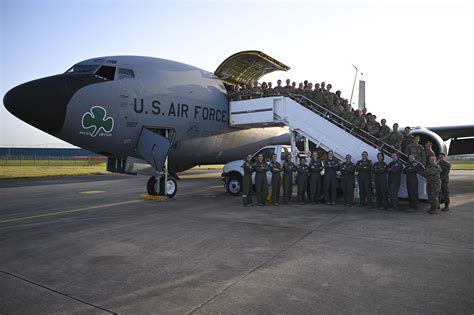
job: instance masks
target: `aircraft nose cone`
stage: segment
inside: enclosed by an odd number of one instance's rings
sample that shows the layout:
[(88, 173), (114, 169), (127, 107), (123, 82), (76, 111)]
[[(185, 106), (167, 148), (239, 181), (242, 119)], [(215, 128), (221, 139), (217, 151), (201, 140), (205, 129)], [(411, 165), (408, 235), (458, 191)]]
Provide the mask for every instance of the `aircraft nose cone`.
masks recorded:
[(62, 128), (64, 123), (67, 105), (69, 100), (66, 83), (62, 75), (57, 75), (50, 77), (36, 80), (22, 84), (8, 91), (4, 97), (3, 101), (7, 110), (15, 116), (29, 124), (34, 126), (39, 129), (53, 135), (57, 134)]

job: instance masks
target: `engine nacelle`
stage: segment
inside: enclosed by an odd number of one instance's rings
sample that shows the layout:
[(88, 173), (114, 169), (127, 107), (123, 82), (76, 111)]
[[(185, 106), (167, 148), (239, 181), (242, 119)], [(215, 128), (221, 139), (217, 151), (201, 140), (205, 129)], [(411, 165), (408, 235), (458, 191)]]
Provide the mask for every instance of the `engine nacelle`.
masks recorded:
[(446, 144), (439, 135), (423, 127), (419, 127), (412, 129), (412, 133), (414, 136), (417, 135), (420, 137), (420, 144), (424, 145), (426, 142), (431, 141), (432, 143), (432, 148), (433, 150), (436, 154), (437, 155), (442, 152), (443, 153), (447, 155), (448, 150)]

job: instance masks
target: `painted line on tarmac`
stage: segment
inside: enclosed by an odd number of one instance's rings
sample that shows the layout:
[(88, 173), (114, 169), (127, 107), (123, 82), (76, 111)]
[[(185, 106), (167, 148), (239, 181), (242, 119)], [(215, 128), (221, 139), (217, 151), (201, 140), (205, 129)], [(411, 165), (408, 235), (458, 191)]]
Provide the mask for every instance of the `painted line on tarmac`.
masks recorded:
[(75, 209), (68, 210), (57, 212), (48, 213), (44, 214), (17, 218), (0, 221), (0, 224), (32, 219), (45, 217), (63, 214), (76, 212), (95, 209), (114, 206), (119, 205), (129, 204), (133, 203), (142, 202), (142, 200), (132, 200), (130, 201), (120, 202), (93, 206)]
[[(39, 218), (52, 216), (70, 213), (83, 211), (96, 209), (115, 206), (120, 205), (136, 203), (145, 201), (144, 200), (138, 199), (131, 200), (122, 202), (106, 204), (87, 207), (75, 209), (68, 210), (37, 215), (17, 218), (4, 220), (0, 221), (0, 224), (27, 220)], [(209, 188), (222, 187), (223, 186), (212, 186), (207, 189), (198, 191), (192, 191), (179, 194), (179, 196), (200, 193), (209, 191)]]
[(84, 194), (88, 195), (93, 194), (105, 193), (107, 191), (97, 190), (93, 190), (89, 191), (84, 191), (78, 193), (83, 194)]

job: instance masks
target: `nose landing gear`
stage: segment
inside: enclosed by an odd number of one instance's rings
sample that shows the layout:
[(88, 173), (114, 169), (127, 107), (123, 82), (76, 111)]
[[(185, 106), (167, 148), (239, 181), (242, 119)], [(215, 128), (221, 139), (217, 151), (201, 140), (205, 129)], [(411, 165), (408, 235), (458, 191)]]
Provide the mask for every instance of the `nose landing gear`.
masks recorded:
[[(150, 195), (166, 195), (169, 199), (173, 198), (176, 194), (178, 187), (176, 179), (174, 177), (168, 176), (167, 177), (166, 185), (165, 184), (165, 176), (160, 176), (158, 181), (158, 177), (153, 176), (148, 179), (147, 185), (147, 193)], [(165, 186), (166, 186), (166, 192), (165, 191)]]

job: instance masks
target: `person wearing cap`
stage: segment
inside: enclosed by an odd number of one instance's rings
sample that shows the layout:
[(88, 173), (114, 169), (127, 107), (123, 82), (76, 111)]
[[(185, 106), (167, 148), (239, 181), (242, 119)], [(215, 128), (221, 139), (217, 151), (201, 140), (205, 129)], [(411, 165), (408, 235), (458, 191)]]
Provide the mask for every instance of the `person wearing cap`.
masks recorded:
[(390, 205), (394, 210), (398, 210), (398, 197), (399, 189), (401, 181), (401, 173), (403, 170), (403, 164), (399, 161), (399, 157), (398, 153), (392, 153), (391, 158), (392, 156), (392, 162), (389, 163), (386, 170), (388, 174), (388, 193), (390, 201)]
[(444, 207), (441, 211), (448, 211), (450, 210), (449, 205), (450, 207), (449, 185), (449, 175), (451, 168), (451, 167), (450, 163), (446, 160), (446, 156), (442, 151), (438, 156), (438, 165), (440, 166), (441, 170), (440, 176), (441, 180), (441, 188), (440, 193), (441, 201), (444, 202)]
[(432, 148), (432, 143), (433, 142), (429, 141), (424, 144), (425, 153), (425, 157), (427, 161), (426, 165), (430, 164), (429, 163), (429, 160), (431, 156), (436, 156), (436, 155)]
[(299, 204), (304, 204), (305, 200), (305, 196), (307, 185), (307, 180), (310, 173), (309, 171), (309, 167), (306, 163), (306, 161), (304, 157), (299, 158), (299, 163), (296, 167), (297, 175), (297, 196)]
[(372, 207), (372, 196), (371, 179), (372, 161), (368, 159), (368, 154), (366, 151), (362, 151), (362, 160), (357, 161), (356, 166), (356, 174), (358, 179), (359, 193), (359, 207), (365, 206)]
[(343, 192), (345, 206), (352, 206), (354, 197), (355, 177), (355, 166), (352, 160), (352, 156), (347, 153), (345, 162), (341, 163), (340, 167), (341, 177), (341, 184)]
[(404, 166), (403, 172), (406, 176), (406, 185), (408, 194), (409, 206), (409, 211), (415, 211), (418, 207), (419, 200), (418, 187), (418, 174), (424, 170), (424, 166), (416, 160), (413, 154), (408, 155), (409, 160), (405, 167)]
[(324, 191), (326, 204), (331, 205), (336, 205), (336, 192), (337, 178), (336, 173), (339, 169), (340, 165), (339, 161), (335, 158), (332, 151), (328, 151), (328, 159), (324, 161), (324, 167), (325, 171), (324, 178)]
[(321, 172), (324, 168), (322, 163), (318, 158), (318, 153), (316, 152), (312, 152), (311, 157), (311, 159), (309, 163), (310, 175), (309, 179), (310, 193), (310, 200), (316, 204), (317, 204), (321, 189)]
[(242, 180), (242, 189), (243, 205), (249, 207), (252, 205), (252, 173), (255, 171), (254, 166), (252, 162), (252, 155), (248, 154), (246, 157), (244, 164), (242, 166), (244, 173)]
[(413, 142), (409, 145), (408, 146), (406, 150), (407, 151), (407, 155), (411, 155), (410, 154), (414, 156), (416, 160), (424, 166), (426, 161), (426, 156), (425, 149), (420, 143), (419, 145), (420, 138), (417, 134), (413, 139)]
[(292, 162), (292, 158), (291, 154), (288, 154), (285, 159), (285, 161), (283, 164), (283, 200), (284, 204), (288, 204), (291, 200), (293, 191), (293, 174), (296, 170), (296, 165)]
[(431, 214), (438, 214), (439, 212), (438, 207), (439, 209), (439, 195), (441, 187), (441, 179), (440, 177), (441, 169), (436, 160), (436, 156), (431, 156), (429, 160), (429, 164), (425, 169), (422, 174), (426, 179), (426, 189), (428, 197), (428, 200), (430, 204), (430, 209), (427, 211)]
[(367, 123), (366, 126), (367, 132), (371, 135), (375, 137), (378, 137), (379, 135), (380, 125), (376, 120), (376, 116), (367, 114), (370, 118), (369, 118)]

